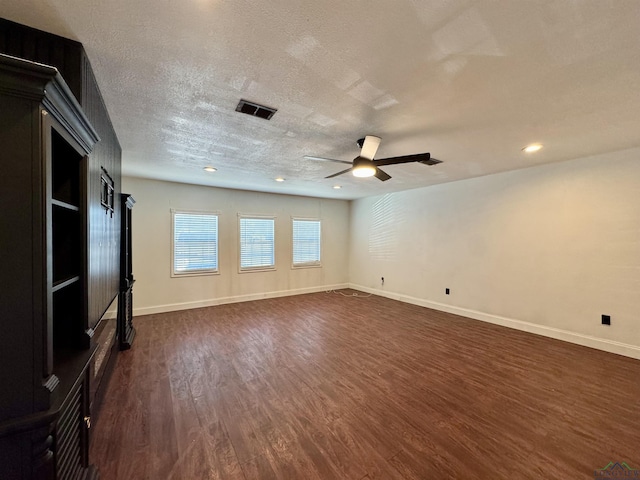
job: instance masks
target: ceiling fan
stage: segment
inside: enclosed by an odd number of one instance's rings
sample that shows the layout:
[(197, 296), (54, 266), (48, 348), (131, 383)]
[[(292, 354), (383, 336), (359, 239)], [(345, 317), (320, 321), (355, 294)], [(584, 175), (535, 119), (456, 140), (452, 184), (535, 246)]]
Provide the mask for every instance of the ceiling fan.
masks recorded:
[(360, 155), (351, 162), (341, 160), (312, 156), (304, 156), (305, 159), (337, 162), (351, 165), (350, 168), (328, 176), (324, 178), (332, 178), (351, 171), (355, 177), (369, 177), (374, 176), (382, 181), (388, 180), (392, 177), (378, 167), (382, 166), (416, 162), (428, 165), (434, 165), (442, 162), (431, 157), (430, 153), (424, 153), (374, 160), (375, 155), (380, 144), (381, 138), (372, 135), (368, 135), (356, 141), (361, 150)]

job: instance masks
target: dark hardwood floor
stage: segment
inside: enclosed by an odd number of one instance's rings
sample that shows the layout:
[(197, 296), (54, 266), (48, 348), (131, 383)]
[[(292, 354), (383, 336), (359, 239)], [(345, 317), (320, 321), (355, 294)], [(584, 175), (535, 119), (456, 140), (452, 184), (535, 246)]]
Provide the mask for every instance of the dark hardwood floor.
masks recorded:
[(135, 319), (137, 335), (132, 349), (119, 356), (92, 438), (91, 454), (103, 480), (170, 479), (355, 479), (594, 479), (594, 471), (614, 461), (640, 469), (640, 361), (382, 298), (320, 293), (139, 317)]

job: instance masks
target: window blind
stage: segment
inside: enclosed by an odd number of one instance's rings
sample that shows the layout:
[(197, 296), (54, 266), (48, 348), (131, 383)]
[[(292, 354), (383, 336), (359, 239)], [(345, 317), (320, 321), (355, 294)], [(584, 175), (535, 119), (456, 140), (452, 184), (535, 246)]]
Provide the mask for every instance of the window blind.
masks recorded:
[(261, 269), (275, 268), (275, 247), (274, 234), (275, 222), (273, 218), (261, 218), (241, 217), (239, 225), (240, 231), (240, 270)]
[(293, 266), (315, 265), (319, 265), (321, 258), (321, 224), (320, 220), (311, 220), (293, 219), (293, 224), (292, 228), (293, 234)]
[(214, 273), (218, 271), (218, 215), (214, 214), (201, 213), (173, 212), (173, 275), (200, 273)]

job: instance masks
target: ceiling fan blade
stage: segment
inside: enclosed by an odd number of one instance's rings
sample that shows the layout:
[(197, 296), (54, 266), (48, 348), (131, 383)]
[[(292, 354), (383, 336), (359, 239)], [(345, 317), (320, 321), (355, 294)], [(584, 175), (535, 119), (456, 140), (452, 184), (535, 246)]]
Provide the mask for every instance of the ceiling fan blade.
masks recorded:
[(343, 174), (348, 172), (352, 170), (352, 168), (351, 168), (344, 170), (326, 177), (325, 177), (326, 179), (330, 178), (334, 178), (335, 177)]
[(364, 142), (361, 151), (360, 156), (369, 160), (373, 160), (378, 149), (381, 139), (375, 136), (367, 135), (364, 140)]
[(378, 168), (376, 168), (375, 177), (382, 181), (384, 181), (388, 180), (392, 177), (385, 172)]
[(418, 162), (430, 165), (441, 163), (439, 160), (431, 159), (430, 153), (422, 153), (420, 154), (416, 154), (404, 156), (381, 159), (374, 160), (374, 164), (377, 166), (400, 164), (405, 163)]
[(418, 163), (422, 163), (426, 165), (435, 165), (440, 163), (444, 163), (442, 161), (431, 157), (429, 160), (425, 161), (421, 161)]
[(350, 161), (346, 161), (328, 158), (322, 157), (312, 156), (306, 155), (302, 158), (309, 160), (329, 161), (334, 162), (340, 163), (347, 164), (351, 165), (353, 163)]

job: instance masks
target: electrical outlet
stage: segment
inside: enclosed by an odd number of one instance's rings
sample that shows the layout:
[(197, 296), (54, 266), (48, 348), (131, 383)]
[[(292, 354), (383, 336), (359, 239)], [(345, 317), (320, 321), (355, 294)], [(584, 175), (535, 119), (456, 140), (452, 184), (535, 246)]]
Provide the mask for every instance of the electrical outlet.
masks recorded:
[(448, 295), (450, 294), (450, 289), (448, 288), (445, 289), (445, 294)]
[(603, 314), (601, 318), (602, 325), (611, 325), (611, 319), (610, 315), (605, 315)]

